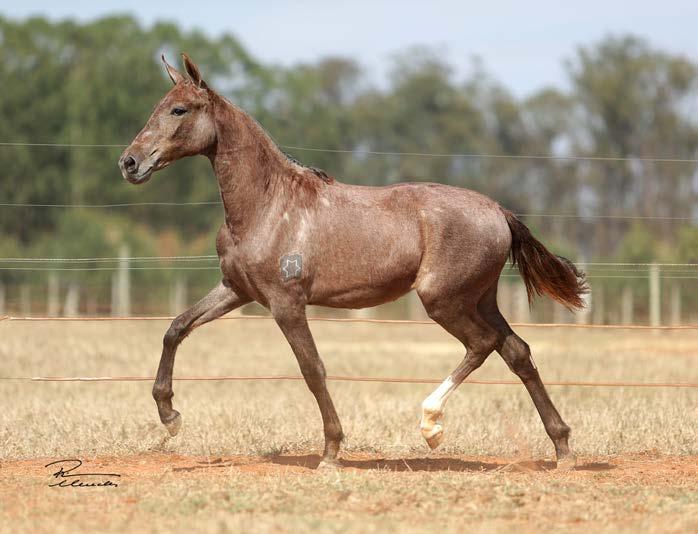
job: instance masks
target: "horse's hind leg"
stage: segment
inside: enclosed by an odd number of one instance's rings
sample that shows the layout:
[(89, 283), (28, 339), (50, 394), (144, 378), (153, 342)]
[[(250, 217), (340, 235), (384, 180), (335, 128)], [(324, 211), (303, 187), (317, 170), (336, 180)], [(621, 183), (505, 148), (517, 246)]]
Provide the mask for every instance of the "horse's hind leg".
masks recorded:
[(468, 375), (481, 365), (497, 345), (497, 333), (480, 315), (475, 305), (444, 297), (432, 298), (418, 291), (427, 312), (430, 317), (463, 343), (466, 349), (466, 354), (463, 360), (445, 380), (423, 401), (420, 428), (423, 436), (432, 450), (441, 444), (443, 438), (443, 425), (441, 421), (445, 405), (449, 397)]
[(576, 457), (569, 447), (568, 441), (570, 432), (570, 428), (563, 420), (550, 399), (531, 356), (530, 348), (519, 336), (514, 333), (510, 326), (501, 314), (496, 303), (496, 286), (486, 294), (479, 305), (483, 317), (498, 331), (500, 341), (497, 346), (497, 350), (508, 366), (521, 380), (528, 391), (541, 418), (547, 433), (555, 446), (558, 469), (572, 469), (576, 464)]

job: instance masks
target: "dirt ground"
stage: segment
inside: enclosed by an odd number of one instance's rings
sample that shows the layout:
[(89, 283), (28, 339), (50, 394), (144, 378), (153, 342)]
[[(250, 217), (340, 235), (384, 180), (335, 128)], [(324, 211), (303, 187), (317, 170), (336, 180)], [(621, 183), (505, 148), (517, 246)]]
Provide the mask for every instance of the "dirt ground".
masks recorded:
[(695, 532), (698, 527), (698, 458), (694, 456), (666, 456), (655, 452), (580, 458), (576, 470), (569, 472), (556, 471), (552, 461), (488, 456), (385, 457), (373, 454), (345, 453), (340, 470), (317, 472), (318, 454), (294, 454), (266, 456), (189, 456), (173, 453), (151, 452), (127, 456), (103, 456), (87, 459), (74, 473), (111, 473), (103, 476), (82, 476), (81, 481), (113, 481), (117, 487), (48, 487), (56, 482), (56, 467), (44, 467), (56, 458), (7, 461), (1, 464), (0, 502), (6, 530), (51, 528), (54, 532), (100, 529), (105, 531), (142, 530), (155, 532), (195, 530), (206, 531), (292, 532), (302, 530), (367, 532), (378, 531), (503, 531), (515, 528), (528, 532), (560, 526), (568, 530)]
[[(554, 460), (525, 460), (495, 456), (458, 457), (436, 455), (431, 456), (391, 458), (373, 454), (359, 453), (344, 453), (340, 459), (341, 467), (337, 473), (368, 470), (390, 472), (460, 472), (483, 473), (493, 472), (516, 473), (552, 473), (578, 480), (593, 477), (595, 473), (606, 473), (608, 482), (619, 479), (660, 483), (698, 483), (698, 456), (664, 456), (655, 451), (621, 456), (581, 457), (572, 472), (557, 471)], [(103, 456), (86, 459), (78, 471), (101, 471), (117, 468), (123, 480), (157, 476), (168, 473), (207, 478), (218, 476), (230, 470), (253, 475), (283, 475), (290, 474), (311, 475), (316, 472), (321, 459), (319, 454), (297, 454), (258, 456), (219, 456), (215, 457), (191, 456), (156, 451), (129, 456)], [(3, 476), (17, 476), (50, 480), (52, 471), (44, 465), (56, 461), (55, 457), (1, 462)]]

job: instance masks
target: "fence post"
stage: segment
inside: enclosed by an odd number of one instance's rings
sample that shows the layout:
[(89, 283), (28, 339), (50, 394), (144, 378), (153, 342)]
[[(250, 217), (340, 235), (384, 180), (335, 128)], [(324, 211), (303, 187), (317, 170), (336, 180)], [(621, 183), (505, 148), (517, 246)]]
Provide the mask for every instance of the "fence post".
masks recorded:
[(117, 278), (117, 272), (113, 272), (111, 279), (111, 299), (110, 312), (111, 316), (118, 316), (118, 288), (117, 290), (118, 283)]
[(71, 281), (68, 286), (66, 293), (65, 301), (64, 306), (64, 316), (69, 317), (75, 317), (79, 315), (79, 285), (76, 281)]
[(58, 316), (60, 309), (59, 295), (60, 289), (58, 275), (56, 272), (49, 272), (48, 277), (47, 300), (47, 316), (52, 317)]
[(575, 316), (575, 320), (576, 324), (589, 324), (589, 318), (593, 303), (592, 292), (590, 291), (582, 296), (584, 304), (584, 308), (578, 311)]
[(625, 285), (623, 289), (621, 301), (621, 323), (629, 325), (629, 324), (633, 324), (634, 316), (634, 297), (631, 285)]
[(185, 278), (180, 276), (175, 279), (175, 280), (171, 290), (170, 299), (170, 309), (171, 315), (178, 315), (186, 308), (187, 300), (187, 287)]
[(0, 283), (0, 316), (4, 316), (6, 311), (6, 299), (5, 288), (4, 284)]
[(671, 325), (681, 325), (681, 287), (679, 283), (675, 283), (672, 287), (671, 294)]
[(594, 291), (594, 302), (592, 310), (592, 320), (593, 324), (604, 324), (605, 309), (604, 308), (604, 291), (602, 285), (598, 285)]
[(19, 287), (20, 295), (19, 293), (20, 307), (20, 311), (21, 315), (26, 316), (31, 316), (31, 287), (25, 284), (24, 284)]
[(660, 297), (661, 299), (660, 289), (660, 269), (658, 264), (652, 262), (649, 272), (649, 298), (650, 320), (650, 326), (660, 326), (661, 322), (661, 304)]
[(131, 312), (130, 291), (130, 272), (129, 268), (130, 256), (128, 245), (124, 244), (120, 247), (119, 256), (118, 268), (112, 280), (112, 316), (129, 316)]

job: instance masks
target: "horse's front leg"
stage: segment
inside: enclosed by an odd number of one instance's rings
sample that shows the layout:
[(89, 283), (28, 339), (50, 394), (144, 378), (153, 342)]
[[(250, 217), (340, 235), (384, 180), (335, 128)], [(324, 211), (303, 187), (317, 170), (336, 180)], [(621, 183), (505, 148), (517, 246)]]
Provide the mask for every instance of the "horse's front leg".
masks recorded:
[(291, 307), (272, 308), (272, 312), (276, 321), (290, 345), (295, 355), (308, 387), (316, 398), (322, 417), (324, 430), (325, 444), (322, 462), (318, 468), (338, 466), (337, 456), (343, 435), (341, 424), (326, 386), (326, 374), (324, 365), (318, 354), (314, 341), (307, 322), (304, 305)]
[(223, 280), (197, 303), (174, 319), (164, 337), (163, 344), (163, 349), (153, 389), (153, 396), (156, 402), (161, 422), (165, 425), (171, 436), (176, 436), (181, 426), (181, 416), (172, 406), (173, 391), (172, 386), (172, 378), (175, 356), (177, 348), (184, 338), (197, 327), (215, 319), (236, 308), (251, 301), (238, 295)]

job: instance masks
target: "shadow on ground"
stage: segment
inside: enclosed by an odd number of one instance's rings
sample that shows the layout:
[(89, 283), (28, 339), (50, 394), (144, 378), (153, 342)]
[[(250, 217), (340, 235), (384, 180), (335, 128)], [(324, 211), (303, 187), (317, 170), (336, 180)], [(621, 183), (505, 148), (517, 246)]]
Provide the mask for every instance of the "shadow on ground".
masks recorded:
[[(557, 468), (555, 462), (543, 460), (515, 461), (485, 461), (443, 457), (439, 458), (355, 458), (350, 457), (340, 459), (341, 467), (360, 470), (382, 470), (398, 472), (448, 471), (455, 472), (538, 472), (553, 471)], [(209, 460), (199, 460), (193, 465), (174, 467), (171, 471), (178, 472), (189, 472), (213, 468), (250, 467), (255, 465), (260, 467), (274, 465), (310, 469), (315, 470), (321, 461), (320, 455), (273, 455), (256, 459), (252, 461), (235, 458), (226, 459), (221, 457)], [(604, 462), (588, 462), (579, 464), (574, 470), (579, 471), (606, 471), (615, 469), (614, 465)]]
[[(487, 462), (454, 458), (409, 458), (387, 459), (361, 459), (343, 458), (339, 461), (343, 467), (364, 470), (415, 471), (445, 471), (468, 472), (483, 472), (511, 470), (516, 471), (544, 471), (555, 470), (556, 466), (555, 462), (542, 460), (532, 461), (500, 462)], [(279, 455), (264, 458), (269, 462), (281, 465), (303, 467), (316, 469), (322, 458), (318, 455), (304, 455), (300, 456), (288, 455)], [(601, 462), (593, 462), (578, 465), (574, 470), (587, 471), (603, 471), (616, 468), (612, 464)]]

